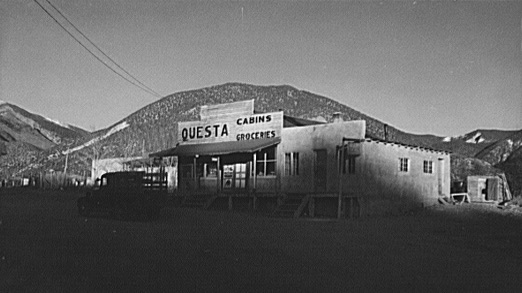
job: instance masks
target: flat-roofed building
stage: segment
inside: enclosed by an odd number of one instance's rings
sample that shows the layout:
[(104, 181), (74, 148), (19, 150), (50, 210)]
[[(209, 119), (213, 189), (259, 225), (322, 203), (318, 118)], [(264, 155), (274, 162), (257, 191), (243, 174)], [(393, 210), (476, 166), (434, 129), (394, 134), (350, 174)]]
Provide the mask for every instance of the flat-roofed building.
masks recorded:
[(298, 217), (303, 215), (333, 217), (340, 215), (348, 217), (391, 213), (436, 204), (439, 197), (450, 195), (450, 156), (447, 152), (375, 139), (366, 136), (366, 121), (344, 121), (335, 118), (333, 123), (326, 123), (286, 116), (283, 111), (267, 113), (255, 113), (253, 100), (201, 107), (200, 121), (180, 122), (178, 126), (178, 144), (173, 148), (151, 154), (152, 157), (178, 156), (178, 193), (187, 198), (207, 199), (205, 207), (220, 206), (231, 209), (244, 208), (269, 211), (273, 209), (276, 214)]

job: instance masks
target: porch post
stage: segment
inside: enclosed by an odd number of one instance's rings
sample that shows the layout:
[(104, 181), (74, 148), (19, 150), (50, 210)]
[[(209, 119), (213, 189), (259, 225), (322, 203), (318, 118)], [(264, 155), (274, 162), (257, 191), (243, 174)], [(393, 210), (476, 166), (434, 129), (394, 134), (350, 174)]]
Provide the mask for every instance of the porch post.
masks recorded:
[(338, 203), (337, 218), (339, 219), (341, 218), (342, 206), (342, 173), (345, 162), (344, 160), (345, 152), (344, 144), (344, 140), (343, 138), (341, 145), (341, 149), (339, 150), (338, 167), (338, 193), (339, 191), (338, 198)]
[(253, 172), (254, 176), (253, 181), (253, 189), (256, 190), (257, 188), (257, 153), (254, 153), (253, 156)]
[(217, 187), (217, 193), (219, 194), (221, 190), (221, 179), (220, 162), (220, 157), (217, 157), (217, 172), (216, 177), (217, 175), (217, 181), (216, 179), (217, 184), (216, 189)]
[(198, 155), (195, 155), (193, 161), (193, 169), (194, 185), (194, 191), (197, 190), (197, 180), (198, 182), (197, 173), (197, 159)]

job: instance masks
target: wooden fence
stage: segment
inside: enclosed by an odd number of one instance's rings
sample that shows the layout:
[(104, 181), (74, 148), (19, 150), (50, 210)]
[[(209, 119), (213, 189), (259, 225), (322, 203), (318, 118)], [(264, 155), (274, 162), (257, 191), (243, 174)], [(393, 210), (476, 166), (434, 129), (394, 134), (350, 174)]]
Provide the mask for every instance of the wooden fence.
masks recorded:
[(64, 174), (61, 172), (49, 172), (45, 173), (31, 174), (27, 176), (19, 177), (15, 178), (1, 179), (0, 181), (1, 183), (0, 188), (5, 188), (20, 187), (40, 189), (60, 189), (80, 187), (84, 187), (89, 185), (89, 179), (84, 176), (72, 175)]

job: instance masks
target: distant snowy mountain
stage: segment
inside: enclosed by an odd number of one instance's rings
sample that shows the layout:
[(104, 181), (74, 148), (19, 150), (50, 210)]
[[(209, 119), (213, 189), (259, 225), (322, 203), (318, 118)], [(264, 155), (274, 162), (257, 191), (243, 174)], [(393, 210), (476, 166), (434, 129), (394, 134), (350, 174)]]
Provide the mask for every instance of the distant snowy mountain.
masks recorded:
[(490, 143), (498, 141), (510, 136), (516, 133), (518, 131), (511, 131), (488, 129), (489, 130), (479, 129), (476, 130), (463, 135), (443, 138), (443, 142), (459, 141), (463, 141), (467, 143), (474, 143), (472, 144), (481, 143)]

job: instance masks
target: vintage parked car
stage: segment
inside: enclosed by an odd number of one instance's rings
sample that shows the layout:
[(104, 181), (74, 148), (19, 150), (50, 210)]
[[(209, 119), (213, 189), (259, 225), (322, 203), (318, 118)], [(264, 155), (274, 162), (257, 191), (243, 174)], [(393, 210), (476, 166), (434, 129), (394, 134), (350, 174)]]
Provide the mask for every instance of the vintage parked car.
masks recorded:
[(92, 213), (106, 213), (118, 219), (137, 216), (146, 216), (149, 218), (157, 218), (160, 214), (162, 208), (166, 205), (167, 197), (167, 183), (166, 174), (162, 173), (147, 173), (139, 171), (131, 171), (127, 172), (113, 172), (102, 175), (99, 181), (99, 187), (86, 193), (86, 195), (78, 199), (77, 203), (79, 214), (83, 216), (88, 216)]

